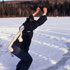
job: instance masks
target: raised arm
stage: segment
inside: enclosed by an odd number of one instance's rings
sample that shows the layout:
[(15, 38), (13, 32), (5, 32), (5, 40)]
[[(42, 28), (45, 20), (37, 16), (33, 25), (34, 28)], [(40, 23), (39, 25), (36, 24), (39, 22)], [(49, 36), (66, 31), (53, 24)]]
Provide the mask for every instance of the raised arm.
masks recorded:
[(38, 14), (41, 9), (38, 7), (34, 13), (31, 15), (36, 16)]
[(43, 8), (43, 12), (44, 12), (40, 18), (36, 21), (36, 26), (39, 26), (43, 24), (47, 19), (47, 8)]

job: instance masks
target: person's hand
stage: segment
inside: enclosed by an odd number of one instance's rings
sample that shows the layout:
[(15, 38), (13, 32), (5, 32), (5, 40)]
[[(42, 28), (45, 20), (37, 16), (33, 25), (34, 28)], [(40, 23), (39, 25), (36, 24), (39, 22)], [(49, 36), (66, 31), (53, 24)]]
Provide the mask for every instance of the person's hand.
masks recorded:
[(39, 6), (36, 10), (36, 12), (39, 12), (41, 10)]
[(13, 52), (13, 48), (12, 47), (8, 47), (8, 50), (12, 52)]
[(43, 8), (43, 12), (46, 13), (47, 13), (47, 8)]
[(43, 8), (43, 9), (44, 14), (42, 15), (46, 15), (47, 13), (47, 8)]
[(38, 7), (34, 13), (31, 15), (36, 16), (38, 14), (41, 9)]

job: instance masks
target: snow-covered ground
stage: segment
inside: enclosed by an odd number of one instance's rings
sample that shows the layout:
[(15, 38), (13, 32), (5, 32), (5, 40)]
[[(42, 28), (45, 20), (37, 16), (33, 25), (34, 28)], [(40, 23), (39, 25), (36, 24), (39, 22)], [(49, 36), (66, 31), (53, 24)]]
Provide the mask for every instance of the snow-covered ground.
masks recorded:
[[(70, 70), (70, 17), (48, 17), (48, 20), (41, 26), (37, 28), (34, 32), (34, 34), (31, 45), (30, 44), (30, 49), (29, 53), (31, 54), (33, 58), (33, 62), (29, 70)], [(19, 26), (25, 21), (25, 18), (0, 18), (0, 70), (14, 70), (16, 69), (16, 65), (20, 59), (15, 56), (13, 58), (12, 56), (8, 50), (9, 49), (7, 49), (10, 42), (13, 37), (18, 31)], [(37, 19), (39, 18), (34, 18)]]

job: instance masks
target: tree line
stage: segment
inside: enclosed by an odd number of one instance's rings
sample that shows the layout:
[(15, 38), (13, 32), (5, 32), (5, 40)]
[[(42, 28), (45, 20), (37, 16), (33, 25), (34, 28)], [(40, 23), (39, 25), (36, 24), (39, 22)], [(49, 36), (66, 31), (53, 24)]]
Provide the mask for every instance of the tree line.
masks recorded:
[[(49, 1), (41, 2), (30, 2), (32, 1), (28, 2), (29, 1), (25, 2), (11, 3), (12, 2), (9, 3), (5, 2), (7, 3), (3, 2), (0, 2), (0, 17), (26, 17), (33, 13), (36, 9), (36, 7), (39, 7), (37, 6), (41, 7), (41, 10), (43, 7), (47, 7), (48, 9), (48, 14), (46, 15), (51, 16), (70, 16), (70, 3), (66, 1), (62, 4), (61, 3), (57, 4), (59, 3), (51, 4), (50, 5)], [(39, 16), (43, 13), (41, 11), (37, 16)]]

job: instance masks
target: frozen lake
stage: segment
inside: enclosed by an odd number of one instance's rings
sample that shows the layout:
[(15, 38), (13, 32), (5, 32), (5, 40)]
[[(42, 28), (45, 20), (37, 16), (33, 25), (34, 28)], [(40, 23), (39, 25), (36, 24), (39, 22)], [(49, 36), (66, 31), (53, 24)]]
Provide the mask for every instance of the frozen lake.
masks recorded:
[[(37, 28), (34, 32), (34, 34), (31, 45), (30, 44), (30, 49), (29, 53), (31, 54), (33, 58), (33, 62), (29, 70), (70, 70), (70, 17), (48, 17), (48, 20), (41, 26)], [(20, 59), (14, 56), (13, 58), (10, 53), (7, 48), (8, 48), (9, 43), (17, 32), (18, 32), (19, 27), (26, 19), (22, 17), (23, 18), (0, 18), (0, 70), (14, 70), (16, 69), (16, 65)], [(36, 20), (39, 18), (35, 18)]]

